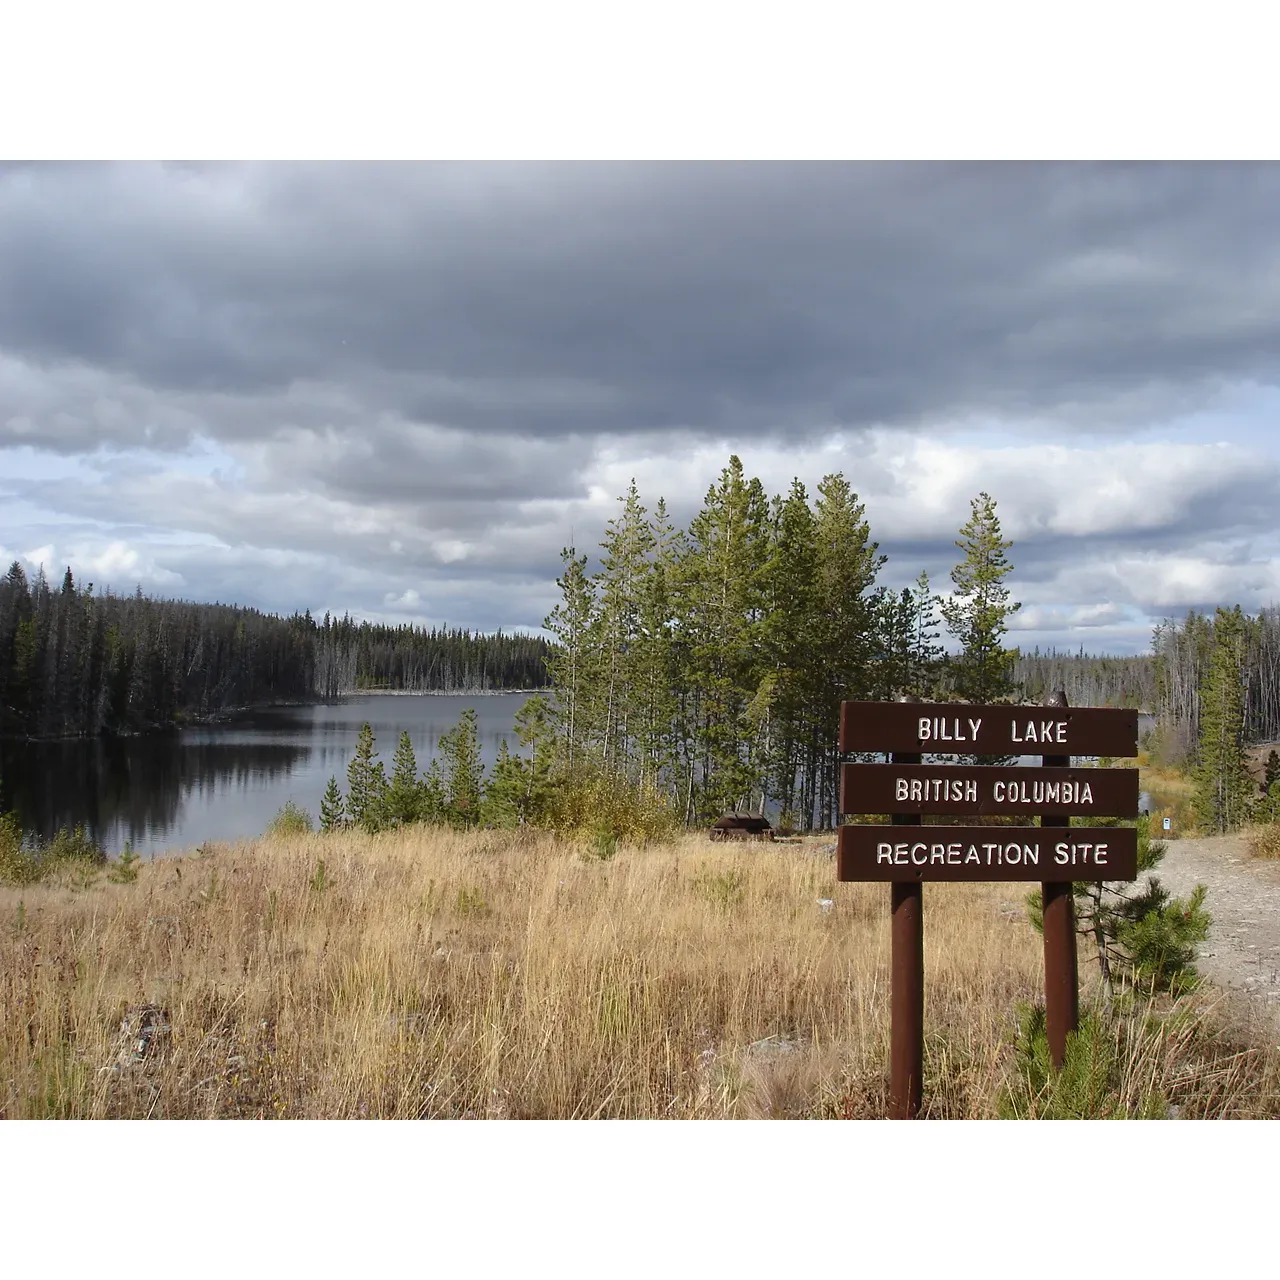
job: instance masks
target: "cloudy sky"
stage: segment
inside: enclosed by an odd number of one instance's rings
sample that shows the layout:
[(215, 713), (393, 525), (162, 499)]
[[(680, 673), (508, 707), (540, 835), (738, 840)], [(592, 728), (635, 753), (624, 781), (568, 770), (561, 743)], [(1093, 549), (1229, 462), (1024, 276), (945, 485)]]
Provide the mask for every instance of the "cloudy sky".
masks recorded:
[(632, 475), (650, 506), (661, 495), (683, 522), (734, 451), (771, 492), (842, 470), (865, 502), (891, 585), (905, 585), (923, 568), (944, 585), (971, 496), (989, 490), (1013, 545), (1018, 644), (1138, 652), (1158, 618), (1228, 602), (1254, 609), (1280, 600), (1280, 168), (1273, 165), (681, 164), (129, 165), (0, 167), (0, 556), (129, 591), (420, 623), (536, 629), (555, 600), (561, 546), (593, 547)]

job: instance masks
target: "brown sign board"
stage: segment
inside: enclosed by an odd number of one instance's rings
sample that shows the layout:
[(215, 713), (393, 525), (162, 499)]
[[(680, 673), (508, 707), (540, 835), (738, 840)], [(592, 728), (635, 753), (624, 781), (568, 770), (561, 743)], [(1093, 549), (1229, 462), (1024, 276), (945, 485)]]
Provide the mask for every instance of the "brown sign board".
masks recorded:
[(1131, 709), (881, 702), (842, 702), (839, 748), (841, 752), (918, 752), (934, 754), (1133, 756), (1137, 753), (1138, 712)]
[(837, 877), (839, 881), (915, 882), (928, 881), (1130, 881), (1137, 878), (1137, 832), (1132, 828), (852, 826), (838, 828)]
[(1134, 817), (1139, 813), (1138, 769), (876, 764), (845, 763), (842, 768), (840, 812), (854, 814), (930, 814), (959, 816), (1036, 815), (1043, 813), (1095, 816)]

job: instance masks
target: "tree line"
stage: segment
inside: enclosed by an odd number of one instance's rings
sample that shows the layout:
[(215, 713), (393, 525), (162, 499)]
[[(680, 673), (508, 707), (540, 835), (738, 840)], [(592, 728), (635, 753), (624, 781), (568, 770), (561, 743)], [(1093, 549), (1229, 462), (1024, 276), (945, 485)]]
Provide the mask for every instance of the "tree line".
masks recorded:
[(1237, 606), (1232, 609), (1218, 609), (1212, 615), (1189, 611), (1183, 621), (1167, 620), (1158, 626), (1153, 637), (1154, 667), (1157, 699), (1156, 710), (1171, 740), (1170, 749), (1187, 754), (1200, 739), (1203, 689), (1223, 624), (1239, 653), (1239, 667), (1236, 675), (1241, 687), (1241, 732), (1246, 743), (1280, 740), (1280, 608), (1266, 607), (1256, 615), (1248, 615)]
[(315, 688), (322, 697), (333, 697), (344, 692), (372, 689), (463, 692), (543, 688), (548, 681), (546, 662), (551, 647), (544, 638), (523, 634), (483, 633), (457, 628), (422, 628), (407, 624), (396, 626), (353, 621), (348, 614), (337, 620), (326, 613), (314, 632)]
[[(659, 788), (685, 822), (706, 820), (728, 809), (778, 807), (786, 824), (824, 828), (835, 824), (838, 802), (838, 714), (842, 700), (912, 696), (987, 702), (1013, 696), (1017, 653), (1003, 644), (1009, 618), (1018, 608), (1003, 580), (1011, 569), (993, 498), (977, 495), (960, 536), (950, 599), (940, 599), (923, 572), (908, 589), (892, 590), (876, 582), (886, 558), (872, 538), (863, 504), (842, 474), (824, 476), (813, 498), (797, 478), (785, 494), (770, 496), (735, 455), (706, 494), (701, 509), (684, 530), (673, 525), (661, 498), (650, 514), (633, 482), (604, 533), (598, 571), (588, 574), (588, 556), (569, 546), (562, 552), (561, 599), (544, 624), (557, 643), (550, 657), (558, 751), (570, 773), (580, 764), (635, 785)], [(944, 626), (960, 647), (948, 656), (939, 640)]]
[(68, 567), (58, 589), (51, 588), (42, 568), (31, 582), (16, 560), (0, 582), (0, 736), (38, 738), (132, 733), (208, 717), (232, 709), (274, 702), (306, 701), (369, 688), (424, 690), (527, 688), (545, 684), (547, 641), (535, 637), (356, 623), (347, 616), (316, 623), (308, 612), (284, 618), (245, 607), (150, 598), (141, 593), (121, 597), (77, 582)]
[(1119, 656), (1086, 654), (1082, 650), (1074, 654), (1063, 653), (1051, 648), (1043, 654), (1037, 646), (1030, 654), (1020, 653), (1014, 667), (1014, 677), (1021, 689), (1023, 698), (1030, 704), (1042, 703), (1048, 695), (1059, 690), (1065, 693), (1070, 705), (1125, 707), (1154, 712), (1157, 705), (1155, 661), (1150, 654)]

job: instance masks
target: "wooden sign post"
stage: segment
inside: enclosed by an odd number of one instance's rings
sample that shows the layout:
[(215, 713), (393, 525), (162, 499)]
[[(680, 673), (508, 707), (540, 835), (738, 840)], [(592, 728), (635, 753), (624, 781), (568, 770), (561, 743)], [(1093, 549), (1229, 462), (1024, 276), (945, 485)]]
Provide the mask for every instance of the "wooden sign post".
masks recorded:
[[(1044, 708), (901, 702), (844, 702), (841, 715), (840, 752), (889, 752), (890, 764), (844, 763), (841, 773), (841, 814), (890, 814), (891, 826), (840, 826), (837, 837), (837, 878), (841, 881), (889, 881), (892, 913), (890, 1115), (913, 1119), (921, 1109), (923, 1053), (923, 966), (922, 887), (924, 881), (1039, 881), (1043, 894), (1047, 1032), (1052, 1062), (1059, 1069), (1065, 1058), (1067, 1034), (1078, 1028), (1078, 990), (1073, 881), (1134, 880), (1137, 876), (1137, 832), (1131, 828), (1070, 828), (1071, 815), (1137, 817), (1139, 777), (1134, 769), (1071, 769), (1071, 756), (1132, 756), (1137, 750), (1137, 711), (1102, 708), (1069, 708), (1060, 692)], [(925, 754), (1040, 755), (1042, 768), (923, 764)], [(926, 824), (925, 815), (1039, 817), (1039, 826), (943, 826)]]

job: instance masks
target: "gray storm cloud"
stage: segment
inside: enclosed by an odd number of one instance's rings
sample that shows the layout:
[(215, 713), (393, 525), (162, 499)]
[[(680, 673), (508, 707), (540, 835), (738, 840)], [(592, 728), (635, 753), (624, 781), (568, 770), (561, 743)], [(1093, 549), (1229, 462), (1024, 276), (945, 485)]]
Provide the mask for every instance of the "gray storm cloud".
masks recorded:
[[(125, 518), (176, 534), (186, 529), (227, 546), (148, 552), (194, 595), (251, 588), (254, 548), (326, 557), (334, 569), (297, 571), (309, 592), (332, 587), (370, 613), (394, 599), (430, 610), (433, 582), (485, 625), (499, 618), (478, 583), (504, 581), (507, 598), (541, 609), (568, 533), (591, 546), (611, 513), (595, 497), (603, 478), (647, 471), (670, 493), (706, 487), (684, 474), (704, 444), (845, 470), (906, 556), (943, 566), (966, 494), (913, 489), (883, 444), (988, 421), (1036, 440), (1097, 448), (1215, 404), (1225, 388), (1280, 384), (1280, 167), (1264, 165), (784, 164), (48, 165), (0, 168), (0, 448), (94, 460), (97, 480), (24, 482), (22, 499), (44, 504), (39, 528), (0, 527), (5, 547), (50, 540), (63, 519), (81, 542)], [(1074, 557), (1175, 556), (1218, 537), (1224, 565), (1249, 556), (1248, 539), (1269, 526), (1277, 471), (1243, 455), (1177, 458), (1161, 477), (1163, 506), (1124, 492), (1078, 521), (1044, 514), (1057, 478), (1096, 481), (1087, 460), (1044, 477), (1023, 476), (981, 453), (956, 483), (991, 489), (1022, 538), (1017, 562), (1028, 583), (1049, 593)], [(237, 481), (182, 477), (192, 451), (212, 445), (237, 462)], [(1047, 620), (1099, 603), (1045, 598)], [(1217, 581), (1178, 570), (1168, 583)]]

